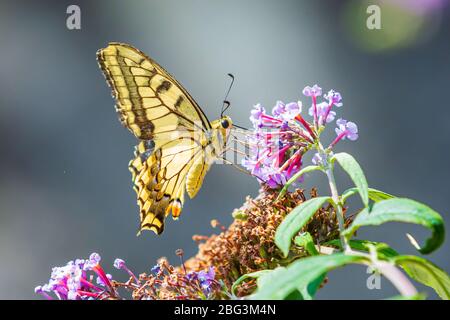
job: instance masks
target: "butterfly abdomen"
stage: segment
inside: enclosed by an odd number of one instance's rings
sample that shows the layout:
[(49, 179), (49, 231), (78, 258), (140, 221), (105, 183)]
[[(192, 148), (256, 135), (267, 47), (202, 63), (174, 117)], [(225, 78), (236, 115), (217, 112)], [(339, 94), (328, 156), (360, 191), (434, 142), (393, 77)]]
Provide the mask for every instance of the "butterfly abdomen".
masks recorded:
[(195, 197), (202, 185), (202, 183), (206, 174), (209, 169), (209, 165), (205, 161), (204, 157), (204, 153), (200, 153), (196, 158), (189, 171), (187, 175), (186, 184), (186, 189), (189, 196), (191, 198)]

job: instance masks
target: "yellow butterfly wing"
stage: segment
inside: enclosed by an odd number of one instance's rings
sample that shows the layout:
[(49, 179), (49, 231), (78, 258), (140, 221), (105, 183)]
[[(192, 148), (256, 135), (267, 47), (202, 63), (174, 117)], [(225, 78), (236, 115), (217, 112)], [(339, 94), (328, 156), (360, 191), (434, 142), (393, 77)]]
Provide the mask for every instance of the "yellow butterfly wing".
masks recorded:
[(126, 127), (141, 141), (135, 148), (135, 159), (131, 160), (129, 166), (140, 209), (140, 230), (151, 230), (158, 234), (163, 233), (165, 217), (171, 212), (174, 219), (180, 216), (186, 190), (191, 198), (198, 192), (209, 166), (205, 160), (205, 149), (209, 144), (207, 134), (211, 125), (201, 109), (183, 87), (158, 64), (139, 50), (129, 45), (120, 43), (110, 43), (107, 47), (97, 52), (97, 58), (115, 99), (120, 121)]

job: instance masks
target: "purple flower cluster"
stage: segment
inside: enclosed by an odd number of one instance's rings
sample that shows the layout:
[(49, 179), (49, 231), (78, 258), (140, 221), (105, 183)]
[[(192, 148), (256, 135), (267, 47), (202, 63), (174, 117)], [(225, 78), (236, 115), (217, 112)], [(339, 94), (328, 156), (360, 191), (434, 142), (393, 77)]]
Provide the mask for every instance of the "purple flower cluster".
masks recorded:
[(301, 103), (293, 102), (285, 104), (279, 100), (272, 110), (271, 115), (267, 114), (264, 108), (258, 104), (252, 111), (250, 119), (254, 127), (254, 134), (249, 140), (251, 156), (242, 160), (242, 165), (247, 169), (255, 176), (272, 188), (276, 188), (283, 185), (296, 173), (300, 170), (302, 163), (302, 153), (300, 150), (296, 151), (292, 148), (296, 142), (299, 145), (306, 145), (307, 134), (305, 130), (297, 127), (293, 127), (291, 123), (301, 111)]
[[(107, 296), (115, 296), (115, 291), (110, 281), (112, 277), (110, 274), (106, 274), (100, 264), (101, 256), (96, 253), (92, 253), (88, 259), (78, 259), (74, 261), (69, 261), (65, 266), (53, 268), (49, 282), (41, 286), (35, 287), (35, 292), (40, 294), (49, 299), (53, 299), (51, 292), (60, 300), (79, 300), (100, 299)], [(94, 276), (96, 276), (96, 284), (93, 283)]]
[[(253, 133), (248, 140), (251, 155), (242, 160), (242, 165), (263, 183), (272, 188), (279, 188), (285, 185), (287, 181), (301, 169), (303, 156), (306, 152), (319, 144), (319, 137), (325, 126), (336, 118), (336, 113), (333, 108), (342, 106), (342, 95), (334, 89), (323, 95), (323, 101), (318, 102), (318, 98), (322, 97), (322, 89), (318, 85), (308, 86), (303, 89), (303, 94), (312, 100), (311, 106), (308, 110), (309, 115), (313, 117), (313, 122), (308, 122), (302, 115), (302, 102), (285, 103), (278, 101), (269, 114), (261, 104), (254, 105), (250, 118), (254, 128)], [(356, 124), (340, 119), (336, 121), (337, 126), (336, 131), (337, 137), (329, 146), (330, 150), (339, 141), (346, 138), (353, 141), (358, 138), (358, 130)], [(318, 161), (317, 157), (312, 161)]]
[(201, 288), (206, 297), (210, 295), (212, 287), (215, 282), (215, 272), (213, 267), (211, 267), (207, 270), (209, 271), (189, 272), (186, 276), (189, 280), (190, 281), (198, 281)]
[(151, 270), (153, 274), (151, 277), (152, 281), (147, 281), (147, 283), (153, 283), (150, 296), (154, 299), (176, 299), (180, 300), (191, 299), (212, 299), (220, 290), (222, 286), (216, 279), (216, 274), (214, 269), (211, 265), (208, 270), (194, 271), (187, 272), (183, 262), (182, 270), (172, 267), (165, 259), (161, 259)]
[(100, 264), (101, 258), (99, 254), (93, 252), (88, 259), (78, 259), (74, 261), (69, 261), (65, 266), (53, 268), (49, 282), (35, 288), (35, 292), (50, 300), (56, 299), (63, 300), (90, 300), (121, 299), (118, 289), (122, 288), (132, 292), (133, 299), (209, 299), (214, 298), (223, 286), (215, 279), (216, 275), (213, 266), (205, 271), (187, 272), (183, 262), (182, 270), (171, 265), (163, 258), (151, 269), (152, 275), (142, 274), (138, 277), (128, 268), (124, 260), (116, 258), (113, 265), (116, 269), (125, 271), (129, 275), (128, 282), (113, 281), (111, 275), (106, 273)]

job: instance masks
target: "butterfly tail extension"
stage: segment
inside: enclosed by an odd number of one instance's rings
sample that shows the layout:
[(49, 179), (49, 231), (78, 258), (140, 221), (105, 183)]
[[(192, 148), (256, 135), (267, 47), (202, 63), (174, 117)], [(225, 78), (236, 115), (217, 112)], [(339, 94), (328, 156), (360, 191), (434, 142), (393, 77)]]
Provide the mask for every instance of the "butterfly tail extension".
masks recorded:
[(169, 205), (166, 209), (166, 216), (170, 214), (170, 212), (172, 212), (172, 216), (174, 220), (177, 220), (179, 217), (181, 213), (182, 209), (182, 202), (178, 199), (173, 199)]
[(131, 160), (129, 164), (129, 169), (132, 173), (133, 187), (137, 195), (137, 202), (140, 208), (140, 230), (138, 236), (142, 230), (150, 230), (154, 232), (158, 235), (164, 231), (164, 222), (166, 217), (172, 212), (174, 219), (180, 217), (183, 200), (184, 188), (180, 188), (173, 193), (166, 193), (167, 183), (163, 178), (165, 174), (165, 168), (161, 168), (161, 158), (162, 152), (159, 148), (153, 151), (151, 141), (143, 141), (135, 148), (135, 159)]

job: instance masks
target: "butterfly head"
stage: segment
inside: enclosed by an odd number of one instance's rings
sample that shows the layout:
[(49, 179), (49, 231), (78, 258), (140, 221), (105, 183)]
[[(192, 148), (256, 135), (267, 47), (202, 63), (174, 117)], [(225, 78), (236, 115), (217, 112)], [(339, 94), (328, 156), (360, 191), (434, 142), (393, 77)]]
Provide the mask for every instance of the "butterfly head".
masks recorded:
[(227, 116), (223, 116), (220, 120), (221, 129), (222, 129), (226, 130), (231, 128), (232, 126), (232, 122), (231, 118)]
[(211, 123), (212, 128), (216, 130), (218, 130), (224, 133), (229, 131), (232, 127), (233, 126), (231, 118), (227, 116), (222, 116), (221, 118), (216, 120)]
[(216, 133), (212, 135), (216, 136), (218, 139), (218, 141), (221, 141), (221, 144), (226, 142), (227, 138), (232, 127), (233, 126), (231, 118), (227, 116), (222, 116), (222, 117), (218, 119), (211, 122), (211, 125), (214, 133), (215, 131)]

